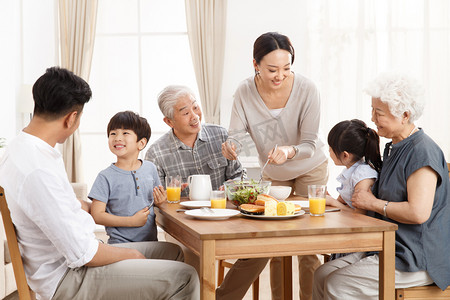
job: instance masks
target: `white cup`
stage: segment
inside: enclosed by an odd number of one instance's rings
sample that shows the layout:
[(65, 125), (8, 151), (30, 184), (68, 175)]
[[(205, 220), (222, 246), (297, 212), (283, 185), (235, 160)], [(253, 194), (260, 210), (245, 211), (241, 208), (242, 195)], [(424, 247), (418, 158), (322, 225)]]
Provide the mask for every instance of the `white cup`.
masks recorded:
[(208, 200), (210, 199), (210, 195), (212, 188), (211, 184), (210, 175), (192, 175), (188, 177), (189, 191), (189, 196), (190, 200), (199, 201)]

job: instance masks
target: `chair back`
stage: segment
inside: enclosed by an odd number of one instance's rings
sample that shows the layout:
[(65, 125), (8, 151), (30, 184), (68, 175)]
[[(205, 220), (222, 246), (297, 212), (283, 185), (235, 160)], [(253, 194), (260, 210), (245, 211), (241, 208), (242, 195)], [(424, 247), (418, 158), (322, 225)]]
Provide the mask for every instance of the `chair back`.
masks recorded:
[(9, 209), (6, 200), (4, 190), (0, 185), (0, 208), (7, 240), (9, 250), (13, 267), (14, 275), (17, 287), (20, 300), (30, 300), (35, 299), (34, 294), (29, 287), (27, 281), (24, 269), (21, 255), (18, 244), (15, 228), (12, 222)]

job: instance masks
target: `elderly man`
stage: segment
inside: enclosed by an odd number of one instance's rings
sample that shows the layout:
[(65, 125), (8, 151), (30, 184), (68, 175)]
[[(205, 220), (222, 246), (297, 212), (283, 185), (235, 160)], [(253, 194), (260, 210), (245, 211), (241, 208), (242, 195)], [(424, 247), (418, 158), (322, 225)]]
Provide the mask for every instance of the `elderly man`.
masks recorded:
[[(172, 129), (151, 145), (146, 154), (146, 159), (156, 163), (161, 182), (163, 182), (166, 175), (180, 174), (184, 183), (189, 175), (198, 174), (209, 174), (211, 178), (212, 188), (217, 190), (226, 180), (240, 177), (243, 168), (238, 161), (228, 160), (222, 155), (221, 144), (226, 141), (228, 135), (226, 129), (220, 126), (208, 124), (201, 125), (202, 113), (192, 91), (184, 86), (171, 85), (165, 88), (158, 97), (158, 104), (164, 116), (164, 122)], [(266, 257), (256, 259), (241, 259), (236, 262), (225, 278), (223, 282), (216, 292), (217, 299), (242, 299), (250, 286), (264, 268), (268, 260)], [(186, 263), (192, 264), (198, 269), (198, 257), (185, 248)], [(184, 189), (182, 195), (187, 196), (187, 189)], [(172, 242), (173, 238), (166, 236)]]
[[(164, 122), (172, 129), (151, 145), (146, 154), (146, 159), (154, 162), (157, 166), (161, 182), (163, 183), (166, 175), (181, 175), (182, 182), (187, 182), (188, 176), (196, 174), (209, 174), (211, 178), (212, 189), (217, 190), (226, 180), (240, 177), (243, 170), (241, 165), (238, 161), (228, 160), (222, 155), (221, 144), (226, 141), (228, 135), (226, 129), (220, 126), (211, 124), (201, 124), (202, 112), (191, 90), (184, 86), (171, 85), (165, 88), (159, 95), (158, 104), (164, 116)], [(188, 196), (188, 187), (182, 191), (182, 196)]]
[(13, 222), (16, 228), (28, 283), (39, 299), (169, 299), (199, 299), (200, 295), (198, 278), (194, 269), (183, 263), (183, 252), (177, 245), (157, 242), (127, 243), (116, 246), (99, 243), (94, 234), (95, 224), (90, 214), (83, 210), (73, 191), (66, 175), (61, 155), (55, 148), (56, 143), (63, 143), (79, 126), (84, 104), (91, 99), (91, 89), (84, 80), (65, 69), (55, 67), (48, 69), (36, 82), (33, 87), (33, 96), (35, 104), (34, 115), (28, 126), (12, 141), (0, 163), (0, 185), (4, 187)]

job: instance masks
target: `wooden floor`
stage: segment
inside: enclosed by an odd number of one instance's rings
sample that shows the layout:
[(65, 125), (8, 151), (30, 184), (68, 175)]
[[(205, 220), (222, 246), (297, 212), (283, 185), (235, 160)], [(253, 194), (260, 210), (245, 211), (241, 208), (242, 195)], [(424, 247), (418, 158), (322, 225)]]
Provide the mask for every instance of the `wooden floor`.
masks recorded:
[(19, 300), (19, 297), (17, 291), (15, 291), (15, 292), (9, 295), (2, 299), (5, 300)]
[[(270, 276), (269, 263), (261, 274), (260, 277), (260, 295), (259, 300), (271, 300), (270, 287)], [(293, 260), (293, 299), (299, 299), (299, 291), (298, 276), (297, 257), (294, 257)], [(2, 300), (19, 300), (17, 292), (16, 291)], [(252, 293), (250, 289), (247, 293), (243, 299), (246, 300), (252, 300)]]
[[(271, 300), (270, 279), (270, 261), (261, 274), (260, 277), (259, 300)], [(293, 264), (292, 271), (293, 269), (293, 299), (299, 299), (299, 290), (298, 261), (296, 256), (292, 258)], [(246, 300), (252, 300), (252, 293), (251, 287), (243, 299)]]
[[(271, 300), (270, 285), (270, 268), (268, 263), (266, 267), (263, 271), (260, 276), (260, 287), (259, 291), (260, 295), (259, 300)], [(293, 259), (293, 299), (299, 299), (298, 266), (298, 261), (296, 255)], [(16, 291), (10, 295), (4, 298), (3, 300), (20, 300)], [(244, 300), (252, 300), (252, 294), (251, 287), (243, 299)], [(164, 240), (164, 234), (158, 232), (158, 238), (160, 241)], [(97, 234), (98, 238), (100, 238), (105, 241), (107, 240), (106, 234), (104, 237)]]

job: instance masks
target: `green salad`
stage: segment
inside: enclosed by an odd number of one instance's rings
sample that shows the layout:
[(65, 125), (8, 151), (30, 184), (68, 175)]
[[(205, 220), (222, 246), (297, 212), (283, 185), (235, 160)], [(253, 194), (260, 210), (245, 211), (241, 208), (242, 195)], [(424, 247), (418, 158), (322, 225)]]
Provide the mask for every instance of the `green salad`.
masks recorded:
[(265, 184), (260, 184), (254, 180), (248, 181), (239, 181), (235, 182), (230, 185), (226, 185), (227, 187), (227, 198), (232, 201), (237, 205), (248, 203), (253, 203), (256, 201), (258, 194), (267, 193), (269, 186)]

